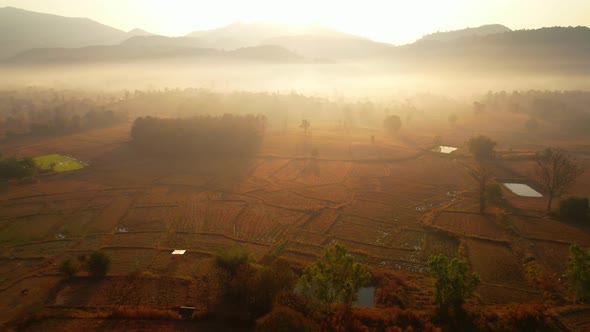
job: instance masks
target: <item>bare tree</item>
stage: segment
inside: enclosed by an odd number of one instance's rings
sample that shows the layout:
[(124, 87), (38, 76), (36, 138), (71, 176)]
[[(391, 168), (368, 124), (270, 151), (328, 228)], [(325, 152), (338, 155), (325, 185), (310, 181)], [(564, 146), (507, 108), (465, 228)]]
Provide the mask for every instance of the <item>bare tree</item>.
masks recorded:
[(552, 202), (554, 198), (558, 198), (565, 194), (575, 181), (583, 172), (583, 171), (572, 156), (566, 151), (560, 148), (548, 148), (542, 153), (537, 154), (535, 158), (537, 165), (536, 171), (537, 177), (548, 197), (547, 212), (551, 211)]

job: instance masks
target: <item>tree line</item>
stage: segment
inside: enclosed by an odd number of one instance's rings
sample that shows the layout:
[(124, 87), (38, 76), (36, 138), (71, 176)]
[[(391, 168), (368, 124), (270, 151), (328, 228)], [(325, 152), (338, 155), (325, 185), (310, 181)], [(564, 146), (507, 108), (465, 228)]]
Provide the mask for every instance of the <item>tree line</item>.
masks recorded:
[(252, 155), (257, 151), (261, 143), (266, 127), (266, 117), (262, 115), (238, 115), (226, 114), (218, 117), (206, 116), (199, 116), (188, 118), (171, 118), (140, 117), (136, 119), (131, 130), (131, 135), (134, 145), (139, 149), (149, 154), (160, 156), (193, 157)]
[(126, 112), (116, 110), (116, 102), (119, 100), (115, 94), (95, 94), (78, 91), (73, 91), (31, 88), (12, 91), (0, 91), (0, 130), (7, 139), (27, 135), (61, 135), (101, 127), (108, 126), (127, 120)]
[(36, 175), (38, 172), (38, 168), (36, 162), (31, 158), (24, 158), (20, 159), (14, 158), (7, 158), (3, 159), (0, 159), (0, 179), (8, 180), (9, 179), (20, 179)]
[(590, 102), (590, 92), (582, 91), (549, 91), (529, 90), (531, 91), (495, 92), (489, 92), (478, 101), (474, 102), (473, 107), (474, 112), (478, 113), (486, 111), (494, 112), (499, 111), (527, 114), (531, 116), (525, 125), (527, 130), (532, 131), (538, 130), (542, 124), (555, 124), (559, 125), (560, 129), (567, 129), (568, 132), (582, 135), (587, 134), (590, 127), (590, 113), (587, 106)]

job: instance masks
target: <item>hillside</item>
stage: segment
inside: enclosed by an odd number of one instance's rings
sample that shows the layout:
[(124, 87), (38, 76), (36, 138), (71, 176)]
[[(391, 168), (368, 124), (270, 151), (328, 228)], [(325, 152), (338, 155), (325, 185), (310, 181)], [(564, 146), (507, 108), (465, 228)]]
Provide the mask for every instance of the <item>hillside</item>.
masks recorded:
[(530, 30), (520, 30), (484, 36), (476, 36), (460, 38), (445, 42), (434, 40), (422, 40), (415, 43), (395, 48), (389, 53), (387, 60), (405, 64), (409, 67), (418, 67), (425, 69), (475, 70), (479, 71), (494, 70), (517, 70), (547, 72), (565, 72), (574, 73), (587, 72), (590, 68), (590, 27), (553, 27)]
[(440, 41), (444, 42), (466, 37), (472, 37), (483, 36), (507, 32), (513, 31), (511, 29), (505, 26), (497, 24), (493, 24), (491, 25), (484, 25), (479, 27), (471, 28), (467, 28), (459, 30), (444, 32), (438, 32), (426, 35), (421, 38), (420, 41)]
[(300, 56), (281, 47), (271, 45), (242, 48), (235, 50), (227, 51), (195, 47), (191, 44), (190, 38), (146, 37), (135, 37), (119, 45), (92, 46), (79, 48), (43, 48), (28, 50), (3, 62), (10, 65), (27, 65), (101, 63), (108, 63), (131, 62), (148, 60), (165, 59), (169, 60), (180, 59), (187, 61), (200, 60), (214, 60), (281, 62), (294, 62), (303, 60)]
[[(4, 59), (15, 55), (23, 51), (35, 48), (60, 47), (82, 47), (86, 46), (116, 44), (129, 37), (126, 32), (101, 24), (86, 18), (72, 18), (28, 11), (11, 7), (0, 8), (0, 59)], [(134, 34), (139, 33), (135, 30)]]

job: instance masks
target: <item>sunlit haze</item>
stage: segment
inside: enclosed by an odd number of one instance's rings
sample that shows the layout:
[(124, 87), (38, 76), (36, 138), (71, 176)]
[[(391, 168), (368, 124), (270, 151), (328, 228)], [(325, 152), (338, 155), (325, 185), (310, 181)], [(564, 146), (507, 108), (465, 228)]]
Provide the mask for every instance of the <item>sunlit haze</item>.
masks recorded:
[(104, 24), (127, 31), (138, 27), (153, 33), (171, 36), (185, 35), (193, 31), (211, 29), (237, 22), (267, 21), (300, 24), (319, 24), (341, 31), (369, 38), (378, 41), (400, 44), (411, 42), (428, 33), (452, 30), (489, 24), (503, 24), (513, 29), (536, 28), (547, 26), (563, 26), (590, 25), (590, 0), (545, 0), (541, 2), (537, 0), (499, 0), (493, 1), (439, 0), (395, 1), (370, 0), (366, 1), (312, 0), (283, 1), (271, 0), (235, 1), (226, 0), (210, 1), (174, 0), (88, 0), (82, 1), (60, 0), (0, 0), (0, 7), (12, 6), (28, 10), (74, 17), (87, 17)]

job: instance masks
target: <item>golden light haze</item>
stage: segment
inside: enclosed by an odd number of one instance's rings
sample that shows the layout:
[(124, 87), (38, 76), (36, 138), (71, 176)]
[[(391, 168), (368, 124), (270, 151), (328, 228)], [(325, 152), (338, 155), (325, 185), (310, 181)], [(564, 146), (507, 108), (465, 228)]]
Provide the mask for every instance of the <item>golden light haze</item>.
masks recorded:
[(590, 0), (485, 0), (481, 1), (465, 0), (418, 0), (414, 1), (380, 0), (351, 1), (333, 0), (292, 0), (288, 1), (268, 0), (233, 1), (229, 0), (202, 1), (180, 0), (86, 0), (82, 1), (62, 0), (0, 0), (0, 7), (11, 6), (28, 10), (73, 17), (86, 17), (107, 25), (126, 31), (139, 28), (158, 34), (173, 36), (179, 36), (198, 30), (212, 29), (236, 22), (268, 21), (301, 24), (318, 24), (378, 41), (400, 44), (409, 43), (428, 33), (452, 30), (489, 24), (502, 24), (514, 29), (537, 28), (549, 26), (563, 26), (590, 25)]

